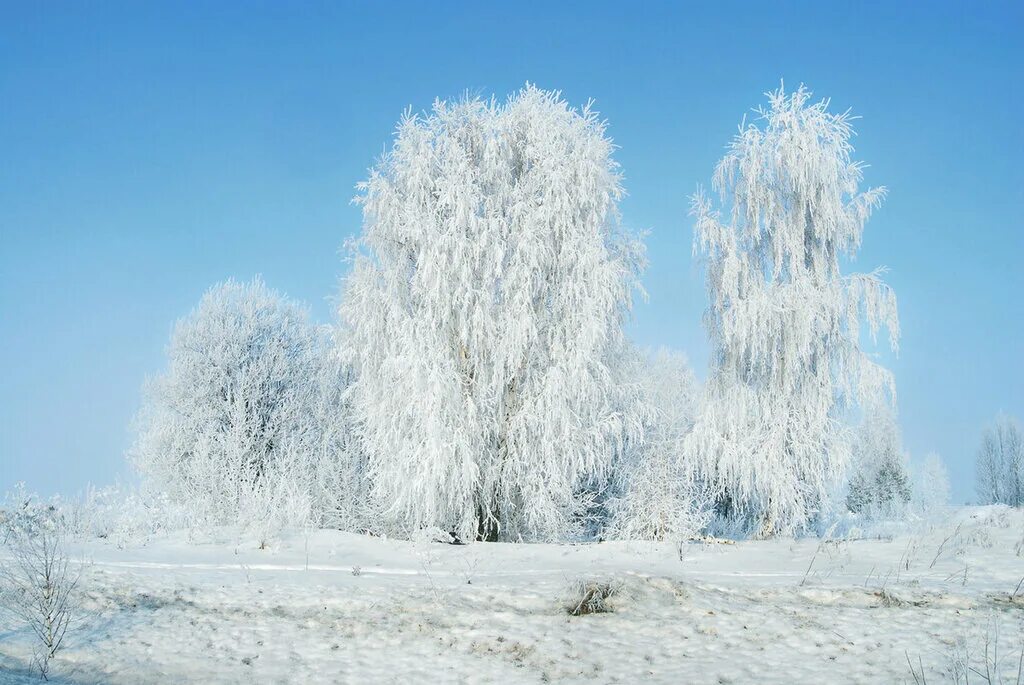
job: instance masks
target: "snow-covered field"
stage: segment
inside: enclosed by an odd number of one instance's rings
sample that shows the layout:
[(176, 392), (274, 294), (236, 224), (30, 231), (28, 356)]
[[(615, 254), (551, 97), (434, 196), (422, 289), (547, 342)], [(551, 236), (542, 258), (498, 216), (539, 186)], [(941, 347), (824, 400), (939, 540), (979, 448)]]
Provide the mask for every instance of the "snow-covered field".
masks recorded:
[[(1002, 507), (956, 509), (943, 523), (886, 539), (823, 542), (816, 538), (761, 541), (563, 545), (478, 544), (465, 546), (387, 540), (329, 531), (291, 534), (261, 551), (255, 541), (220, 532), (221, 539), (189, 539), (182, 533), (120, 548), (104, 540), (75, 544), (73, 553), (87, 560), (80, 590), (85, 615), (54, 664), (51, 681), (81, 683), (445, 683), (449, 682), (884, 683), (915, 682), (907, 658), (933, 682), (947, 682), (964, 659), (984, 674), (985, 643), (1003, 671), (1004, 682), (1015, 683), (1024, 634), (1024, 586), (1012, 596), (1024, 574), (1024, 513)], [(32, 645), (29, 633), (4, 616), (0, 628), (0, 682), (38, 682), (27, 670)], [(611, 613), (571, 616), (566, 610), (574, 580), (605, 579), (618, 588)]]

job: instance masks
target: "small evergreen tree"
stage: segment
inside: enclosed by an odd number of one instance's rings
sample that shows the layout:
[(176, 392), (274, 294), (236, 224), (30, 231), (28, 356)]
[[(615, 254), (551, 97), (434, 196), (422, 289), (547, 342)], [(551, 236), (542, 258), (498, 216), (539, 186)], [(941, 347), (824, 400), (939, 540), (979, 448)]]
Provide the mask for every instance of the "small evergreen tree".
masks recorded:
[(848, 494), (846, 499), (847, 507), (851, 512), (877, 517), (889, 517), (901, 515), (912, 497), (906, 457), (902, 450), (899, 428), (891, 410), (885, 405), (873, 407), (866, 412), (854, 440)]

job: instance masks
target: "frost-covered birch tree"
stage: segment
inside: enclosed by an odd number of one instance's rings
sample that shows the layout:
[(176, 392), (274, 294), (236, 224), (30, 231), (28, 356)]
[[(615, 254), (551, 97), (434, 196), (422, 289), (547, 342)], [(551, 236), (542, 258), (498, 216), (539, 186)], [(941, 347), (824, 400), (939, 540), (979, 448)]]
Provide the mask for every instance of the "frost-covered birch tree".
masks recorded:
[(461, 538), (546, 539), (564, 537), (586, 506), (580, 496), (582, 479), (603, 473), (625, 428), (617, 395), (622, 389), (615, 362), (642, 255), (639, 239), (621, 229), (616, 205), (623, 192), (604, 123), (589, 106), (575, 111), (556, 94), (528, 86), (504, 103), (471, 99), (453, 103), (439, 101), (424, 115), (406, 114), (399, 124), (392, 147), (361, 186), (364, 226), (353, 268), (345, 283), (341, 314), (356, 378), (350, 396), (359, 436), (366, 453), (375, 500), (386, 507), (388, 520), (403, 532), (437, 525)]
[(148, 383), (139, 420), (139, 433), (131, 454), (147, 489), (187, 506), (197, 521), (266, 525), (294, 523), (314, 515), (323, 523), (343, 523), (352, 520), (353, 451), (349, 431), (345, 430), (342, 399), (345, 373), (328, 330), (311, 324), (305, 307), (280, 296), (257, 279), (248, 283), (229, 281), (212, 287), (189, 316), (176, 323), (169, 346), (167, 371)]
[(941, 511), (943, 507), (949, 504), (950, 496), (950, 484), (948, 471), (943, 460), (938, 454), (930, 453), (919, 468), (913, 493), (915, 504), (919, 512), (926, 518), (932, 518)]
[(1024, 507), (1024, 436), (1016, 420), (1005, 415), (1000, 414), (991, 425), (986, 428), (977, 455), (977, 489), (980, 503), (985, 504), (1001, 503), (1017, 507)]
[(713, 186), (719, 196), (721, 211), (701, 192), (694, 197), (692, 212), (696, 216), (694, 250), (706, 255), (709, 304), (705, 321), (715, 349), (703, 412), (688, 444), (718, 492), (720, 511), (760, 536), (793, 531), (810, 520), (834, 483), (841, 477), (849, 450), (842, 418), (845, 407), (892, 389), (892, 378), (860, 348), (860, 328), (865, 321), (873, 340), (882, 325), (888, 328), (891, 347), (896, 348), (899, 335), (895, 295), (875, 273), (842, 275), (839, 262), (858, 250), (866, 220), (885, 195), (883, 187), (860, 191), (863, 165), (851, 159), (851, 116), (828, 112), (828, 101), (810, 102), (811, 94), (802, 87), (795, 92), (773, 91), (758, 123), (742, 126), (715, 171)]

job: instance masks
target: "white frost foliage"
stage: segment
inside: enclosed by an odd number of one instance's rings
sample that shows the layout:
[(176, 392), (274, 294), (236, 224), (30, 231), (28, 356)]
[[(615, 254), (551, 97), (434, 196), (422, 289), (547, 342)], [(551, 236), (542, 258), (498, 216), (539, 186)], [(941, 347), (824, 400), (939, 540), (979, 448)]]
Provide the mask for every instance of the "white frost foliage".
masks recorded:
[(938, 454), (930, 453), (924, 460), (918, 471), (914, 491), (914, 500), (917, 510), (926, 518), (931, 518), (937, 515), (949, 504), (950, 496), (950, 482), (948, 472), (944, 462)]
[(139, 419), (139, 434), (130, 456), (144, 479), (144, 490), (190, 506), (193, 523), (239, 523), (261, 527), (333, 522), (334, 517), (349, 521), (354, 468), (342, 415), (343, 372), (328, 331), (310, 323), (306, 308), (279, 296), (257, 279), (249, 283), (227, 282), (210, 288), (194, 311), (176, 324), (168, 350), (168, 370), (148, 385)]
[(341, 314), (347, 333), (346, 347), (356, 375), (350, 398), (357, 430), (367, 457), (375, 501), (386, 507), (386, 519), (407, 535), (422, 527), (442, 527), (466, 541), (480, 535), (505, 539), (565, 539), (587, 503), (580, 498), (582, 479), (602, 476), (625, 429), (617, 395), (621, 388), (613, 361), (622, 342), (621, 324), (628, 311), (642, 257), (642, 243), (618, 225), (617, 203), (623, 192), (604, 124), (591, 109), (573, 110), (556, 94), (528, 86), (503, 104), (471, 98), (455, 104), (438, 101), (427, 115), (406, 115), (399, 124), (393, 146), (361, 186), (364, 227), (353, 269), (345, 284)]
[(699, 534), (710, 520), (711, 504), (702, 483), (695, 481), (693, 471), (684, 462), (684, 438), (693, 427), (699, 396), (697, 381), (683, 354), (663, 349), (652, 356), (637, 355), (630, 369), (631, 375), (640, 380), (643, 439), (627, 446), (616, 468), (613, 485), (614, 495), (607, 504), (612, 521), (607, 534), (612, 538), (661, 540), (688, 538)]
[(977, 455), (977, 489), (980, 504), (1004, 504), (1017, 507), (1024, 507), (1024, 436), (1017, 421), (1009, 416), (1000, 414), (991, 425), (986, 428)]
[(907, 455), (903, 450), (900, 430), (892, 407), (884, 403), (873, 403), (868, 405), (853, 438), (851, 461), (848, 473), (846, 505), (849, 511), (872, 519), (903, 519), (909, 514), (908, 506), (911, 499), (911, 490)]
[(881, 326), (888, 328), (891, 347), (896, 350), (899, 332), (895, 294), (880, 280), (879, 273), (842, 275), (839, 259), (853, 256), (859, 246), (865, 221), (884, 196), (882, 187), (861, 192), (862, 165), (852, 160), (850, 116), (829, 113), (826, 102), (810, 103), (810, 93), (802, 88), (788, 95), (781, 89), (769, 94), (770, 108), (761, 111), (762, 124), (742, 127), (717, 168), (713, 184), (725, 209), (723, 217), (702, 192), (694, 196), (692, 212), (696, 216), (694, 250), (706, 254), (709, 301), (706, 322), (715, 348), (704, 408), (688, 445), (717, 489), (721, 509), (760, 536), (791, 532), (807, 524), (842, 473), (848, 456), (847, 436), (840, 418), (844, 407), (894, 390), (890, 374), (869, 359), (858, 343), (863, 322), (874, 340)]
[[(174, 515), (173, 508), (163, 501), (143, 498), (132, 488), (116, 485), (99, 488), (89, 485), (81, 496), (59, 503), (66, 520), (67, 531), (72, 537), (87, 538), (96, 537), (113, 541), (120, 548), (129, 542), (142, 539), (162, 529), (176, 527), (183, 519)], [(178, 512), (183, 512), (184, 508), (180, 507)]]
[(34, 493), (28, 491), (23, 482), (17, 482), (13, 489), (4, 493), (3, 501), (0, 505), (0, 544), (6, 544), (13, 536), (34, 537), (44, 528), (51, 527), (64, 529), (66, 525), (59, 499), (55, 498), (48, 502), (43, 501)]

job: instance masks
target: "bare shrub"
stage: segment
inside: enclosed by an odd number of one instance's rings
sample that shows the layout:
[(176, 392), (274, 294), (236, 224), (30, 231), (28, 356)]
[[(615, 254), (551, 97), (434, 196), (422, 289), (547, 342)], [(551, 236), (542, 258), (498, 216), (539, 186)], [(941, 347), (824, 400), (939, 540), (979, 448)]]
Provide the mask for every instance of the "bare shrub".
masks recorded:
[(573, 616), (601, 613), (609, 613), (615, 611), (611, 601), (621, 590), (621, 583), (610, 581), (582, 580), (574, 581), (569, 594), (569, 600), (566, 605), (566, 611)]
[(955, 548), (956, 556), (962, 556), (969, 548), (974, 547), (986, 549), (993, 547), (991, 531), (988, 527), (977, 527), (968, 529), (962, 533)]
[(75, 595), (81, 572), (80, 567), (71, 563), (65, 551), (63, 530), (57, 520), (49, 519), (30, 529), (12, 531), (7, 538), (8, 557), (0, 564), (0, 606), (26, 624), (38, 640), (33, 651), (33, 663), (44, 680), (48, 679), (50, 663), (62, 647), (69, 628), (76, 614)]
[[(945, 656), (945, 668), (934, 667), (941, 676), (941, 682), (969, 685), (973, 683), (983, 683), (987, 685), (1007, 685), (1024, 683), (1024, 641), (1005, 638), (1001, 633), (1001, 624), (998, 616), (993, 614), (980, 634), (962, 635), (951, 645)], [(926, 675), (926, 665), (919, 655), (915, 660), (908, 652), (906, 658), (914, 682), (920, 685), (928, 682)]]

